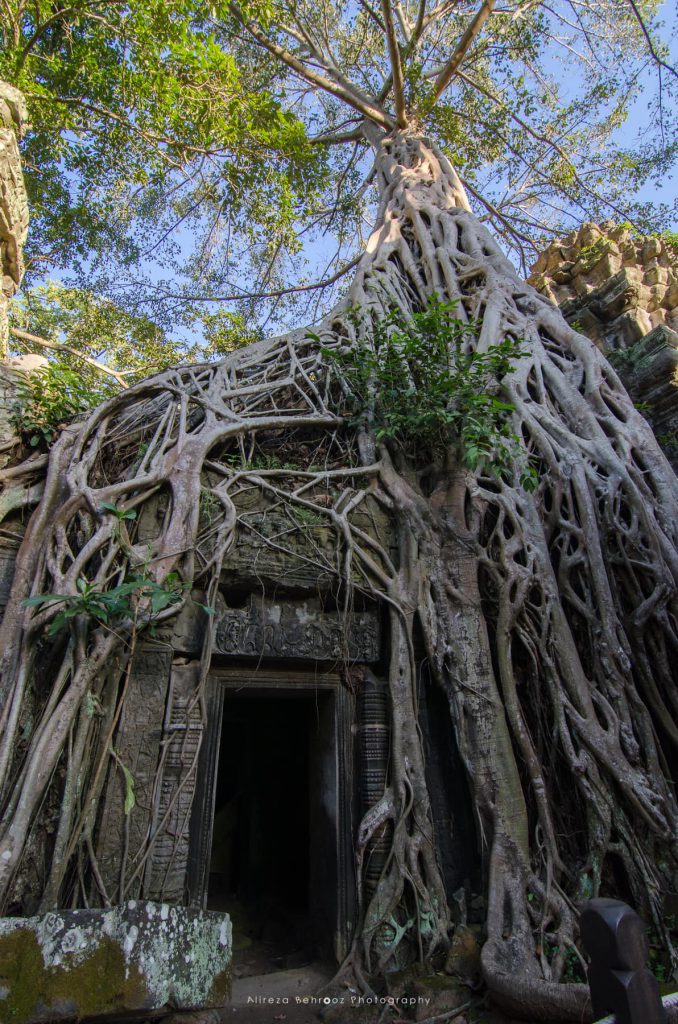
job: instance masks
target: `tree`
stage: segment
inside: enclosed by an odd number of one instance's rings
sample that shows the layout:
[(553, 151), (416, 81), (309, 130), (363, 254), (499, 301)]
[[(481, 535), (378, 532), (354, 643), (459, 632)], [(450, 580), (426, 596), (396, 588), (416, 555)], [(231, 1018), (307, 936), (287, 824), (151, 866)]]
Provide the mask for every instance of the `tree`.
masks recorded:
[(158, 290), (165, 276), (175, 277), (180, 256), (172, 231), (179, 224), (194, 229), (202, 209), (205, 223), (193, 260), (203, 264), (224, 226), (234, 234), (241, 229), (272, 246), (286, 235), (301, 189), (310, 193), (324, 173), (322, 152), (309, 146), (300, 120), (275, 97), (277, 69), (261, 62), (254, 68), (217, 44), (213, 19), (216, 8), (188, 2), (76, 0), (71, 3), (6, 1), (0, 26), (0, 77), (24, 92), (31, 121), (22, 149), (32, 220), (26, 255), (26, 278), (29, 286), (56, 271), (69, 274), (69, 284), (109, 298), (121, 297), (128, 314), (149, 314), (149, 308), (139, 309), (139, 279), (134, 270), (145, 255), (151, 280), (145, 283), (150, 291)]
[[(228, 3), (81, 0), (59, 4), (8, 0), (0, 31), (0, 76), (25, 92), (32, 126), (22, 147), (33, 222), (27, 253), (28, 287), (58, 271), (68, 282), (168, 328), (200, 333), (202, 312), (230, 297), (250, 326), (309, 322), (332, 299), (332, 286), (344, 282), (364, 241), (363, 226), (375, 216), (370, 150), (359, 125), (366, 96), (395, 116), (382, 14), (372, 5), (348, 5), (340, 17), (330, 3), (316, 11), (307, 5), (243, 7), (295, 59), (316, 69), (312, 83), (259, 46), (251, 32), (240, 27)], [(662, 181), (676, 156), (676, 129), (669, 116), (673, 76), (653, 24), (649, 24), (650, 49), (629, 0), (550, 7), (517, 1), (474, 22), (475, 6), (461, 3), (394, 8), (404, 103), (433, 139), (451, 151), (472, 203), (506, 245), (512, 246), (525, 270), (538, 244), (587, 218), (613, 217), (655, 231), (669, 225), (671, 211), (632, 200), (643, 180)], [(631, 106), (652, 87), (655, 67), (660, 77), (658, 94), (648, 98), (652, 130), (635, 149), (615, 141)], [(311, 240), (314, 254), (307, 259), (301, 246)], [(322, 76), (340, 95), (332, 95), (319, 82)], [(468, 45), (455, 49), (469, 27)]]
[[(389, 823), (393, 846), (375, 893), (362, 907), (349, 966), (363, 985), (409, 942), (426, 958), (447, 941), (449, 918), (435, 845), (416, 711), (415, 636), (421, 637), (432, 675), (445, 694), (478, 819), (487, 892), (487, 936), (481, 959), (489, 991), (522, 1016), (581, 1016), (584, 986), (559, 984), (577, 951), (576, 902), (608, 885), (612, 868), (670, 948), (661, 897), (675, 888), (677, 803), (669, 769), (677, 740), (671, 658), (676, 645), (676, 480), (643, 420), (602, 355), (522, 279), (470, 207), (454, 158), (450, 86), (459, 86), (472, 117), (497, 116), (480, 149), (512, 122), (521, 129), (517, 159), (531, 167), (530, 202), (562, 186), (591, 198), (590, 178), (568, 154), (559, 135), (582, 108), (535, 129), (520, 108), (540, 109), (533, 92), (505, 72), (504, 60), (517, 55), (536, 76), (539, 50), (557, 19), (581, 18), (585, 45), (593, 49), (602, 27), (631, 44), (653, 40), (636, 4), (550, 9), (526, 1), (496, 12), (494, 5), (383, 3), (379, 9), (364, 2), (344, 16), (331, 5), (230, 4), (217, 38), (254, 65), (257, 52), (288, 71), (286, 98), (311, 119), (327, 115), (336, 130), (319, 138), (372, 148), (379, 201), (375, 226), (344, 297), (318, 323), (237, 351), (221, 362), (171, 370), (134, 385), (64, 432), (52, 451), (44, 496), (28, 527), (2, 632), (4, 825), (0, 846), (0, 881), (7, 900), (46, 792), (59, 813), (49, 879), (42, 894), (44, 908), (98, 878), (91, 837), (105, 768), (124, 693), (130, 636), (149, 619), (175, 614), (179, 600), (154, 608), (147, 588), (170, 586), (179, 599), (192, 584), (215, 596), (223, 556), (239, 539), (234, 497), (243, 486), (328, 524), (340, 556), (332, 566), (338, 598), (349, 603), (355, 587), (382, 604), (389, 616), (392, 752), (387, 788), (360, 825), (359, 855), (377, 828)], [(370, 494), (389, 512), (398, 554), (358, 528), (351, 516)], [(172, 495), (162, 529), (150, 545), (137, 539), (133, 517), (162, 487)], [(418, 432), (432, 381), (436, 386), (436, 428), (417, 446), (408, 442), (408, 428)], [(260, 468), (282, 437), (295, 467)], [(463, 388), (474, 373), (482, 380), (482, 416)], [(132, 587), (111, 616), (92, 595), (118, 595), (120, 587)], [(200, 518), (201, 494), (214, 507), (207, 532)], [(501, 225), (508, 217), (493, 203), (488, 213)], [(18, 731), (29, 706), (31, 735)]]

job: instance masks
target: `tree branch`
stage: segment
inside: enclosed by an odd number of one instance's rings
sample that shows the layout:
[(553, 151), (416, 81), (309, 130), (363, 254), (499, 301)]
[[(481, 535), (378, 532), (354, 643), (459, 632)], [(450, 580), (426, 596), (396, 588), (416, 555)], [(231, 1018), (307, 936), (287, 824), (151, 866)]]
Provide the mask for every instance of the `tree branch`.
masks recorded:
[[(496, 93), (472, 79), (466, 73), (459, 71), (459, 77), (471, 87), (476, 89), (507, 112), (510, 118), (532, 137), (552, 149), (567, 165), (572, 172), (574, 180), (585, 193), (598, 201), (604, 203), (624, 220), (628, 218), (622, 210), (599, 194), (596, 190), (587, 185), (579, 173), (575, 165), (564, 149), (557, 141), (538, 131), (513, 111)], [(541, 172), (521, 156), (523, 162), (544, 177)]]
[[(413, 54), (426, 28), (435, 20), (436, 12), (432, 12), (426, 19), (426, 0), (420, 0), (418, 12), (417, 21), (414, 28), (410, 34), (401, 61), (401, 65), (403, 60), (407, 61)], [(389, 73), (377, 97), (377, 102), (382, 103), (386, 100), (391, 90), (393, 83), (393, 74)]]
[(365, 138), (363, 130), (363, 121), (361, 120), (352, 130), (344, 132), (333, 132), (323, 133), (317, 136), (310, 137), (308, 141), (312, 144), (323, 145), (334, 145), (357, 141)]
[(431, 106), (435, 104), (457, 71), (466, 56), (471, 45), (482, 29), (485, 22), (494, 8), (495, 0), (484, 0), (472, 21), (460, 39), (450, 59), (440, 73), (434, 85)]
[(259, 292), (249, 293), (245, 292), (223, 295), (214, 295), (184, 294), (168, 292), (164, 292), (164, 298), (180, 298), (187, 301), (200, 302), (228, 302), (243, 301), (282, 297), (289, 294), (306, 292), (330, 286), (355, 267), (360, 261), (363, 254), (361, 253), (330, 277), (315, 283), (304, 285), (299, 285), (267, 292)]
[(424, 21), (426, 13), (426, 0), (420, 0), (417, 13), (417, 18), (412, 35), (415, 39), (420, 37), (422, 31), (424, 26)]
[(500, 210), (473, 187), (467, 180), (460, 177), (461, 182), (465, 190), (471, 194), (488, 212), (490, 218), (495, 220), (501, 226), (496, 229), (501, 233), (506, 233), (513, 241), (520, 254), (521, 263), (526, 270), (527, 267), (526, 255), (523, 245), (525, 243), (535, 250), (535, 245), (532, 239), (515, 228), (509, 219), (502, 214)]
[(97, 370), (115, 379), (120, 386), (126, 389), (129, 385), (125, 381), (125, 374), (114, 370), (104, 364), (72, 347), (65, 344), (47, 340), (33, 334), (14, 327), (10, 327), (10, 333), (20, 339), (50, 350), (64, 352), (72, 355), (83, 361)]
[(381, 32), (385, 32), (386, 28), (382, 20), (379, 15), (369, 3), (365, 0), (359, 0), (360, 4), (370, 17), (376, 24)]
[(314, 71), (282, 46), (267, 37), (260, 27), (252, 21), (246, 21), (237, 3), (231, 3), (230, 7), (235, 16), (260, 46), (268, 51), (307, 82), (318, 87), (353, 107), (367, 117), (388, 130), (392, 130), (395, 126), (393, 119), (366, 94), (328, 68), (324, 68), (333, 76), (334, 80)]
[(395, 12), (405, 41), (408, 43), (411, 37), (412, 31), (412, 26), (402, 6), (401, 0), (396, 0), (395, 5)]
[(664, 68), (678, 78), (678, 71), (674, 67), (663, 60), (656, 51), (648, 30), (640, 13), (635, 0), (628, 0), (648, 45), (649, 50), (653, 59), (659, 66)]
[[(72, 5), (57, 10), (48, 18), (37, 27), (23, 48), (19, 55), (17, 64), (18, 70), (22, 69), (29, 53), (44, 34), (50, 26), (66, 18), (73, 13), (83, 13), (83, 9), (82, 5)], [(92, 2), (84, 5), (84, 8), (94, 8), (101, 5), (102, 0), (92, 0)], [(122, 0), (113, 0), (114, 5), (121, 5)], [(85, 17), (89, 16), (85, 13)]]
[(400, 53), (390, 4), (390, 0), (381, 0), (383, 17), (385, 24), (385, 32), (388, 44), (391, 65), (395, 107), (397, 124), (399, 128), (406, 128), (407, 120), (405, 105), (403, 72)]

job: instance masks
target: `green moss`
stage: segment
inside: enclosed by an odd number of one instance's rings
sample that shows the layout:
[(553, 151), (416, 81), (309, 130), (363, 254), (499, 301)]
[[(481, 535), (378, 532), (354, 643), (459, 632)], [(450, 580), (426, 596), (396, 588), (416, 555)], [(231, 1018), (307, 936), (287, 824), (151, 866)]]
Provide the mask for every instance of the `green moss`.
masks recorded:
[(215, 976), (208, 996), (205, 1002), (206, 1006), (220, 1007), (230, 1001), (232, 986), (231, 968), (229, 966)]
[(70, 962), (67, 956), (65, 965), (46, 967), (37, 937), (31, 929), (20, 928), (0, 938), (0, 986), (9, 989), (9, 996), (0, 1002), (1, 1019), (9, 1024), (25, 1024), (39, 1013), (44, 1017), (50, 1011), (55, 1015), (74, 1016), (78, 1019), (102, 1012), (145, 1007), (149, 1000), (149, 995), (142, 975), (136, 966), (129, 967), (127, 978), (123, 954), (118, 944), (109, 938), (103, 938), (93, 953), (83, 960)]

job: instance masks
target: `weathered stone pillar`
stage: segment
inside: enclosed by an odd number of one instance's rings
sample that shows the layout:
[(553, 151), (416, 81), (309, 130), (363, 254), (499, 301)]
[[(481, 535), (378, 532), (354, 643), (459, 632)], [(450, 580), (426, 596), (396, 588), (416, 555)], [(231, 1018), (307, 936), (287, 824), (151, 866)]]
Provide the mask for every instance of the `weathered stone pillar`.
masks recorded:
[(0, 79), (0, 272), (2, 276), (0, 291), (0, 360), (6, 359), (8, 351), (8, 310), (9, 302), (20, 285), (23, 272), (22, 251), (27, 235), (29, 217), (27, 196), (22, 173), (18, 142), (28, 119), (24, 97), (19, 91)]

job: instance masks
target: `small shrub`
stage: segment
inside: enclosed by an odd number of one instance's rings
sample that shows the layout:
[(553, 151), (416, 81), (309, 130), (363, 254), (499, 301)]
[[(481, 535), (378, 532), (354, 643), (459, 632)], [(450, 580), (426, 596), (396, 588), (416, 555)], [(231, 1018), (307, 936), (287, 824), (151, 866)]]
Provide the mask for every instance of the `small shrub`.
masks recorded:
[[(387, 442), (417, 461), (441, 461), (452, 447), (468, 469), (482, 468), (496, 476), (508, 478), (516, 461), (525, 463), (519, 439), (513, 431), (510, 416), (514, 406), (501, 398), (501, 382), (522, 353), (521, 343), (511, 337), (481, 353), (471, 350), (477, 334), (477, 324), (456, 317), (456, 302), (442, 303), (433, 297), (424, 311), (407, 320), (397, 310), (374, 325), (370, 342), (341, 354), (325, 349), (325, 355), (336, 362), (349, 389), (348, 416), (351, 425), (371, 427), (377, 440)], [(520, 481), (528, 491), (536, 487), (536, 471), (527, 464)], [(360, 313), (354, 313), (355, 320), (360, 324)]]
[(181, 600), (186, 585), (182, 583), (176, 573), (169, 573), (163, 587), (145, 575), (132, 576), (122, 584), (105, 591), (96, 589), (83, 576), (77, 580), (77, 594), (40, 594), (25, 599), (22, 603), (24, 607), (38, 607), (57, 602), (61, 607), (50, 624), (46, 635), (51, 636), (56, 634), (73, 619), (81, 615), (111, 628), (122, 619), (136, 617), (136, 604), (142, 600), (148, 607), (143, 621), (137, 624), (137, 629), (147, 625), (162, 611)]

